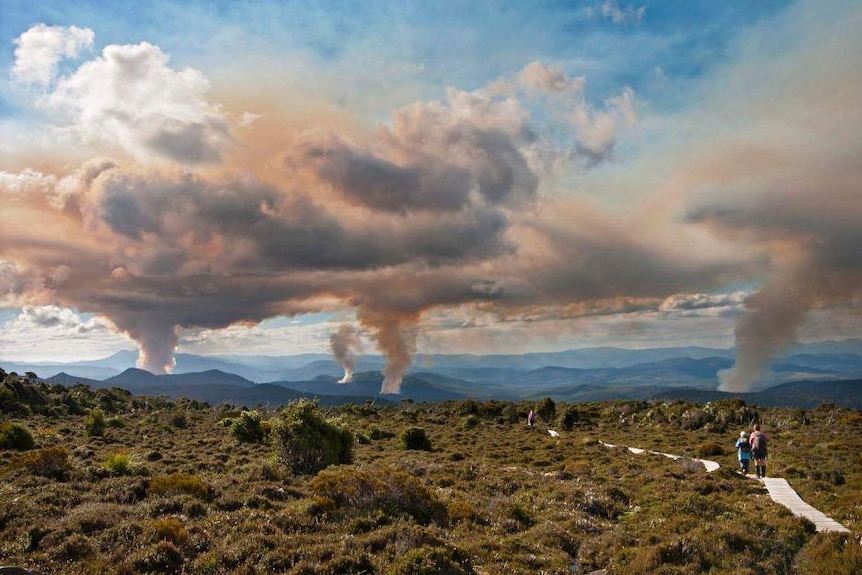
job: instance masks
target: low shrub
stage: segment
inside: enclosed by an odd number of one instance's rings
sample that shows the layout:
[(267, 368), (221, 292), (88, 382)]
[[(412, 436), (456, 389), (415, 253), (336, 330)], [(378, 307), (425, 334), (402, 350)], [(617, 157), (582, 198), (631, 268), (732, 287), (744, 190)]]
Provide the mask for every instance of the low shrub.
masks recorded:
[(311, 481), (311, 488), (318, 502), (326, 502), (347, 515), (363, 514), (380, 510), (388, 515), (408, 515), (420, 523), (425, 524), (432, 522), (447, 523), (447, 509), (416, 477), (404, 472), (385, 470), (362, 470), (351, 467), (323, 470)]
[(565, 431), (571, 431), (579, 420), (579, 413), (577, 407), (569, 405), (565, 407), (558, 418), (558, 424), (561, 429)]
[(726, 451), (720, 444), (713, 442), (706, 442), (698, 445), (695, 449), (695, 454), (699, 457), (708, 457), (725, 455)]
[(59, 480), (65, 480), (71, 469), (68, 459), (68, 451), (61, 447), (49, 447), (23, 453), (11, 461), (8, 468), (9, 470), (16, 469), (25, 469), (32, 474)]
[(35, 446), (35, 441), (32, 435), (27, 428), (20, 424), (9, 422), (5, 422), (0, 425), (0, 449), (6, 449), (23, 451), (31, 449)]
[(295, 475), (313, 474), (331, 465), (351, 463), (353, 459), (353, 449), (354, 437), (350, 431), (327, 420), (318, 412), (316, 403), (305, 400), (301, 400), (286, 407), (280, 417), (272, 426), (272, 433), (276, 456)]
[(180, 549), (175, 545), (169, 541), (163, 540), (152, 546), (141, 551), (133, 558), (132, 563), (134, 569), (141, 573), (177, 574), (181, 572), (184, 564), (184, 558)]
[(396, 557), (386, 572), (389, 575), (467, 575), (475, 573), (467, 555), (452, 547), (432, 547), (425, 546), (418, 548), (412, 549)]
[(168, 517), (166, 518), (153, 520), (151, 524), (155, 532), (156, 541), (168, 541), (178, 546), (184, 545), (188, 541), (189, 535), (181, 520), (175, 517)]
[(822, 573), (828, 573), (832, 575), (851, 575), (862, 573), (862, 547), (846, 534), (820, 534), (811, 539), (798, 554), (795, 561), (798, 575), (818, 575)]
[(261, 413), (256, 410), (249, 411), (245, 410), (230, 423), (230, 432), (231, 436), (241, 443), (262, 443), (266, 436), (262, 421)]
[(399, 437), (399, 442), (402, 448), (408, 450), (417, 450), (432, 451), (432, 446), (431, 442), (427, 435), (425, 429), (420, 427), (413, 426), (403, 429)]
[(212, 494), (212, 490), (200, 477), (183, 473), (175, 473), (165, 476), (157, 476), (152, 478), (147, 493), (156, 494), (170, 495), (181, 494), (188, 494), (203, 499), (209, 498)]
[(382, 439), (387, 436), (377, 425), (373, 424), (369, 424), (366, 428), (364, 433), (370, 440), (374, 441)]
[(187, 413), (183, 410), (178, 410), (180, 411), (175, 411), (171, 414), (170, 419), (171, 425), (176, 428), (181, 429), (187, 429), (189, 421)]
[(88, 437), (99, 437), (103, 436), (107, 425), (105, 418), (104, 413), (101, 409), (92, 409), (84, 420), (85, 432)]

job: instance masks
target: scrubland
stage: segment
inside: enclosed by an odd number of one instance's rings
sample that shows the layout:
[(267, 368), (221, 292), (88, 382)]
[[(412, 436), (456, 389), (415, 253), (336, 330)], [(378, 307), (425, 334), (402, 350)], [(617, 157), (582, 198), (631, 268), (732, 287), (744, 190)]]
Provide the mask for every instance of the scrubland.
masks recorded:
[[(738, 400), (709, 404), (626, 402), (575, 404), (470, 401), (378, 407), (371, 403), (329, 409), (307, 404), (244, 411), (231, 406), (135, 397), (123, 391), (49, 386), (8, 374), (0, 392), (0, 565), (16, 565), (48, 574), (239, 573), (424, 575), (429, 574), (698, 574), (848, 574), (862, 572), (862, 549), (856, 540), (862, 529), (862, 413), (826, 405), (810, 411), (749, 406)], [(812, 524), (771, 501), (759, 482), (738, 475), (733, 444), (739, 432), (757, 419), (771, 438), (768, 474), (787, 477), (803, 498), (851, 529), (852, 535), (817, 534)], [(603, 446), (600, 441), (717, 460), (723, 467), (712, 474), (688, 458), (678, 460)], [(530, 408), (540, 414), (536, 427), (525, 423)]]

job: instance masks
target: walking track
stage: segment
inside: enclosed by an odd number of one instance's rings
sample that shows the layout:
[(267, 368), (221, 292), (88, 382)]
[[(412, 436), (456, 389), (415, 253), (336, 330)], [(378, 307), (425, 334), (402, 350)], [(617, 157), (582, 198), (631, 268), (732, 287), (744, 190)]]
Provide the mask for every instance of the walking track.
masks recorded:
[[(817, 532), (838, 532), (849, 533), (850, 530), (814, 507), (805, 502), (784, 478), (770, 478), (761, 479), (772, 500), (788, 508), (794, 516), (806, 518), (815, 524)], [(683, 458), (682, 456), (653, 451), (632, 447), (626, 447), (630, 452), (638, 454), (647, 453), (661, 455), (675, 460)], [(703, 464), (707, 472), (711, 472), (720, 468), (719, 463), (711, 460), (699, 459), (691, 459)], [(617, 447), (611, 444), (599, 442), (610, 448)], [(758, 479), (753, 475), (747, 475), (752, 479)]]

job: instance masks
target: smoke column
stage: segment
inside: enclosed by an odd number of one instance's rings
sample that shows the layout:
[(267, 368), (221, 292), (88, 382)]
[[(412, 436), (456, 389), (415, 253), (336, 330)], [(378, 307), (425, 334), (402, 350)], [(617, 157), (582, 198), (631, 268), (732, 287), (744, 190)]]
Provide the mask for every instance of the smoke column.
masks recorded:
[(344, 368), (344, 377), (338, 382), (343, 384), (352, 381), (353, 374), (355, 363), (351, 352), (359, 349), (360, 341), (355, 328), (347, 324), (341, 325), (338, 331), (330, 336), (330, 347), (336, 362)]
[(357, 316), (361, 323), (374, 329), (378, 348), (383, 353), (387, 360), (383, 370), (384, 378), (381, 389), (382, 394), (400, 394), (403, 377), (412, 362), (412, 358), (416, 350), (418, 334), (417, 324), (419, 317), (419, 312), (408, 312), (361, 307)]
[(144, 318), (132, 323), (128, 317), (118, 318), (114, 317), (113, 320), (118, 327), (139, 343), (140, 349), (137, 367), (155, 374), (164, 374), (172, 372), (175, 365), (173, 354), (178, 342), (177, 326), (171, 322), (162, 322), (154, 318)]
[(796, 266), (787, 273), (780, 273), (763, 289), (749, 297), (744, 304), (749, 311), (738, 321), (735, 330), (737, 362), (734, 367), (719, 373), (719, 390), (733, 392), (745, 392), (752, 391), (758, 378), (767, 371), (769, 360), (787, 349), (796, 342), (796, 331), (803, 323), (806, 313), (814, 307), (817, 287), (815, 283), (824, 271), (813, 266)]

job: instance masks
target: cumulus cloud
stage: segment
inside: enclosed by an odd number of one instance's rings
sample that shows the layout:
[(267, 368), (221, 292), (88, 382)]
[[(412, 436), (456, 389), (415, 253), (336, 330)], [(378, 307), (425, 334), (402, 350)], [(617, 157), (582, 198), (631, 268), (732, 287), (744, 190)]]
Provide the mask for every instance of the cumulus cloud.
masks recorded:
[(60, 80), (48, 100), (49, 105), (71, 114), (76, 129), (86, 137), (118, 144), (130, 153), (141, 159), (163, 158), (190, 165), (219, 161), (223, 149), (229, 141), (227, 123), (222, 111), (205, 99), (210, 84), (200, 71), (188, 68), (177, 72), (168, 66), (168, 56), (157, 47), (145, 42), (135, 45), (112, 45), (105, 47), (100, 57), (85, 63), (73, 74)]
[(20, 82), (45, 86), (48, 91), (37, 100), (40, 109), (64, 116), (68, 122), (63, 128), (84, 142), (104, 143), (119, 147), (140, 160), (165, 160), (191, 166), (221, 161), (224, 150), (232, 141), (226, 116), (220, 107), (208, 101), (209, 82), (200, 71), (190, 68), (175, 70), (169, 66), (169, 57), (158, 47), (146, 42), (133, 45), (107, 45), (99, 56), (83, 63), (68, 74), (57, 77), (57, 66), (62, 57), (74, 57), (94, 43), (93, 30), (71, 27), (49, 27), (41, 24), (33, 27), (19, 37), (13, 74)]
[(49, 26), (39, 23), (28, 30), (15, 40), (15, 59), (12, 70), (12, 77), (20, 83), (47, 86), (55, 79), (60, 61), (65, 58), (76, 58), (81, 52), (92, 48), (95, 35), (91, 29), (75, 27)]
[(49, 305), (47, 306), (24, 306), (19, 315), (12, 322), (12, 327), (16, 329), (25, 329), (34, 327), (43, 328), (62, 328), (69, 334), (85, 334), (97, 330), (108, 330), (108, 325), (100, 318), (96, 317), (84, 320), (71, 309)]

